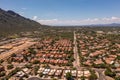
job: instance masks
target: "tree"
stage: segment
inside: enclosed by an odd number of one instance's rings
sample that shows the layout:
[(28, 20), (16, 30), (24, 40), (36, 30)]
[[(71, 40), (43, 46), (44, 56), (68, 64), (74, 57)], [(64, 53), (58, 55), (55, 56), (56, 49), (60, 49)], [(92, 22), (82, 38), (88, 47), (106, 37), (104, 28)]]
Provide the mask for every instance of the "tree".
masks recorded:
[(7, 76), (6, 75), (7, 80), (10, 80), (8, 79), (19, 71), (21, 70), (21, 69), (17, 67), (18, 68), (16, 68), (10, 72), (9, 72)]
[(32, 64), (26, 64), (25, 67), (31, 69), (32, 68)]
[(73, 62), (69, 62), (65, 65), (70, 66), (74, 65), (71, 63)]
[(44, 64), (43, 67), (45, 68), (49, 68), (51, 67), (47, 64)]
[(91, 75), (89, 76), (89, 80), (96, 80), (98, 78), (97, 75), (96, 75), (94, 70), (90, 70)]
[(8, 64), (11, 64), (12, 62), (10, 58), (7, 60)]
[(115, 76), (115, 80), (120, 80), (120, 76), (116, 77)]
[(22, 77), (18, 80), (24, 80)]
[(4, 62), (4, 60), (2, 58), (0, 61), (0, 64)]
[(42, 77), (43, 75), (42, 71), (39, 75), (39, 77)]
[(16, 54), (14, 53), (10, 56), (12, 57), (16, 57)]
[(80, 80), (85, 80), (86, 77), (84, 76), (79, 77), (82, 79)]
[(96, 74), (92, 74), (89, 76), (89, 80), (96, 80), (97, 79), (97, 75)]
[(14, 68), (13, 64), (9, 64), (8, 66), (7, 64), (7, 69), (13, 69)]
[(73, 80), (72, 75), (69, 71), (67, 74), (66, 72), (66, 79), (69, 80)]
[(117, 56), (117, 59), (120, 60), (120, 56)]
[(24, 55), (23, 56), (26, 61), (28, 61), (28, 58), (26, 54)]
[(98, 64), (94, 64), (93, 62), (92, 66), (96, 68), (106, 68), (106, 64), (104, 63)]
[(0, 77), (1, 77), (5, 76), (5, 72), (0, 72)]
[(39, 66), (35, 66), (34, 69), (34, 74), (37, 75), (37, 72), (39, 68)]
[(105, 75), (112, 77), (115, 77), (116, 75), (116, 73), (114, 72), (109, 68), (108, 67), (105, 71)]
[(39, 64), (41, 62), (39, 60), (35, 60), (34, 59), (33, 64)]
[(36, 52), (33, 48), (29, 48), (29, 52), (32, 54), (36, 54)]

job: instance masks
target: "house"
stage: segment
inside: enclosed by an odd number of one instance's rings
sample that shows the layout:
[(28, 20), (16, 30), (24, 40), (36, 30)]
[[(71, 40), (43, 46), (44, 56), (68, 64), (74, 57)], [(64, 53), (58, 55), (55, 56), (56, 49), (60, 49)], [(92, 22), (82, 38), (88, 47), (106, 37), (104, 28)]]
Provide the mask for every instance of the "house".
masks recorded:
[(64, 60), (64, 64), (67, 64), (69, 62), (66, 60)]
[(57, 71), (56, 69), (55, 76), (60, 77), (62, 74), (62, 69), (58, 69)]
[(51, 69), (51, 70), (48, 75), (53, 76), (55, 74), (56, 70), (57, 69)]
[(83, 77), (83, 71), (78, 70), (78, 74), (77, 75), (79, 79), (82, 75)]
[(119, 67), (115, 69), (115, 71), (120, 77), (120, 67)]
[(64, 75), (65, 77), (67, 73), (72, 71), (70, 70), (64, 70)]
[(27, 68), (23, 68), (22, 70), (27, 74), (31, 73), (29, 72), (31, 71)]
[(40, 63), (44, 63), (45, 59), (44, 58), (40, 58), (39, 62), (40, 60)]
[(71, 70), (71, 73), (73, 77), (76, 77), (77, 75), (77, 70)]
[(96, 59), (98, 60), (94, 61), (95, 64), (102, 64), (104, 62), (100, 59)]
[(90, 75), (90, 74), (89, 70), (85, 70), (84, 72), (84, 76), (87, 77), (91, 76)]
[(38, 73), (42, 73), (43, 72), (45, 68), (41, 68), (43, 67), (39, 68)]
[(116, 61), (114, 65), (114, 66), (118, 68), (119, 66), (120, 68), (120, 66), (119, 62)]
[(4, 71), (5, 70), (4, 66), (0, 66), (0, 71)]
[(105, 58), (105, 62), (108, 64), (113, 64), (114, 63), (114, 59), (116, 58)]
[(44, 69), (43, 73), (44, 75), (48, 75), (48, 74), (50, 70), (51, 69)]
[(22, 77), (26, 74), (22, 71), (18, 71), (20, 72), (17, 72), (16, 76), (18, 77)]

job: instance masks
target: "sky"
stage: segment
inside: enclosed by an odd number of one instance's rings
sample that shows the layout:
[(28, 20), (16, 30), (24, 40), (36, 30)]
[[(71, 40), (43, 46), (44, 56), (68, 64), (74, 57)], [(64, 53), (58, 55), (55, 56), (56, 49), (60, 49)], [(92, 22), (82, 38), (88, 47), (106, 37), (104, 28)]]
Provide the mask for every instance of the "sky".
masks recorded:
[(0, 8), (4, 9), (5, 10), (12, 10), (18, 13), (23, 16), (34, 20), (41, 23), (41, 24), (50, 25), (81, 25), (98, 24), (103, 24), (116, 23), (120, 23), (120, 0), (0, 0)]

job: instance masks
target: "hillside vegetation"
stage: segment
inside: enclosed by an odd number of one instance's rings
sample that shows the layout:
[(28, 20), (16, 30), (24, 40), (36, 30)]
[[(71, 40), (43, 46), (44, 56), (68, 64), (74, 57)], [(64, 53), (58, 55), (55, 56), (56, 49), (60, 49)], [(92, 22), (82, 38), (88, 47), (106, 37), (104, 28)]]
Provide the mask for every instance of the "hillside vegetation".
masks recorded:
[(3, 35), (15, 33), (27, 31), (31, 31), (32, 29), (32, 31), (37, 29), (41, 27), (42, 25), (37, 22), (34, 21), (23, 17), (20, 15), (10, 10), (7, 11), (0, 9), (0, 36), (4, 36)]

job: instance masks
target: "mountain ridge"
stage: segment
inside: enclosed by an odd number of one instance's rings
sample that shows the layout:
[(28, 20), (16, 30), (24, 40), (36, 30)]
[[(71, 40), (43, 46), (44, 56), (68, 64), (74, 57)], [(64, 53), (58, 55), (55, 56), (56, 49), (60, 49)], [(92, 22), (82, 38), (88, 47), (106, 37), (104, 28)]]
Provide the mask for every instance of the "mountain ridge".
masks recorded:
[(44, 25), (42, 25), (39, 23), (30, 19), (26, 18), (11, 10), (6, 11), (0, 8), (0, 33), (5, 34), (15, 32), (22, 32), (26, 31), (35, 30), (43, 26)]

